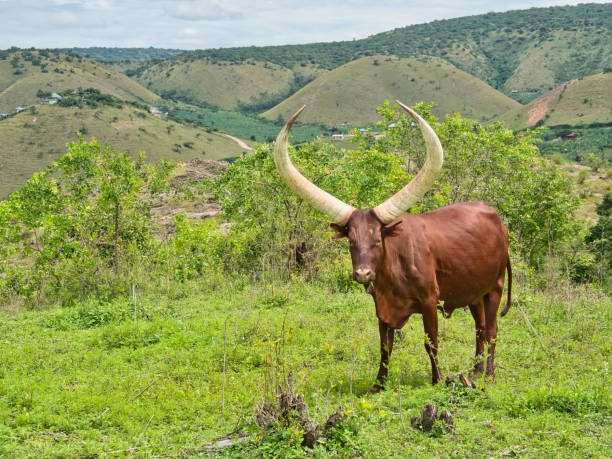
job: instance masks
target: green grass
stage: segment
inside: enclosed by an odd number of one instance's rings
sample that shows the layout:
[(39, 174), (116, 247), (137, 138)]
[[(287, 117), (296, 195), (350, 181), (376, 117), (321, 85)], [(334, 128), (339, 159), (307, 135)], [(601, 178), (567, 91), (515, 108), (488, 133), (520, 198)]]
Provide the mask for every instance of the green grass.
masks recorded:
[[(253, 426), (253, 409), (291, 369), (298, 392), (304, 394), (312, 416), (320, 422), (341, 403), (350, 415), (340, 433), (317, 448), (314, 457), (493, 457), (506, 456), (545, 457), (608, 457), (610, 434), (609, 331), (611, 300), (593, 292), (547, 295), (516, 288), (519, 303), (500, 321), (497, 382), (477, 380), (478, 390), (453, 389), (442, 385), (432, 387), (419, 316), (413, 317), (405, 328), (393, 354), (388, 391), (372, 396), (364, 394), (374, 378), (378, 362), (378, 337), (371, 299), (361, 292), (333, 293), (320, 287), (298, 283), (245, 286), (209, 280), (157, 295), (141, 296), (137, 286), (131, 298), (103, 305), (91, 301), (68, 309), (0, 311), (0, 455), (8, 457), (136, 457), (192, 455), (212, 439), (242, 427), (253, 433), (252, 442), (226, 453), (231, 457), (260, 456), (266, 453), (284, 457), (308, 456), (295, 443), (300, 432), (282, 431), (264, 441)], [(466, 370), (471, 363), (474, 335), (471, 315), (460, 309), (450, 320), (440, 320), (440, 363), (444, 374)], [(425, 434), (410, 427), (410, 420), (428, 400), (454, 413), (456, 426), (454, 432)]]
[[(216, 129), (247, 140), (262, 142), (269, 142), (275, 139), (282, 126), (276, 122), (258, 117), (237, 112), (213, 109), (179, 102), (165, 101), (162, 105), (169, 110), (169, 115), (174, 119), (181, 122), (193, 123), (211, 129)], [(292, 138), (294, 142), (302, 142), (307, 141), (327, 133), (327, 129), (318, 125), (297, 124), (292, 130)]]

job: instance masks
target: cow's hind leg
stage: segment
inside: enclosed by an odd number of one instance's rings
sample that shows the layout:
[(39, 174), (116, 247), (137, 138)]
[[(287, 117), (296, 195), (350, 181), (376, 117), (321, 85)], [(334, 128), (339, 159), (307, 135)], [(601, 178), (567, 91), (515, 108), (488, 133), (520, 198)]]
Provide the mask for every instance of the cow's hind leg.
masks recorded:
[(496, 289), (488, 293), (484, 298), (485, 327), (486, 339), (488, 346), (488, 353), (486, 371), (487, 376), (494, 376), (495, 370), (495, 366), (494, 362), (497, 334), (497, 315), (502, 295), (502, 288), (496, 288)]
[(485, 322), (485, 317), (484, 302), (482, 298), (476, 303), (470, 305), (470, 311), (475, 322), (475, 363), (472, 372), (472, 376), (478, 376), (483, 373), (484, 369), (483, 355), (484, 353), (484, 344), (486, 339)]
[(380, 354), (381, 356), (379, 369), (376, 382), (370, 390), (371, 393), (375, 393), (384, 389), (388, 373), (388, 369), (390, 356), (393, 349), (395, 330), (379, 319), (380, 350)]

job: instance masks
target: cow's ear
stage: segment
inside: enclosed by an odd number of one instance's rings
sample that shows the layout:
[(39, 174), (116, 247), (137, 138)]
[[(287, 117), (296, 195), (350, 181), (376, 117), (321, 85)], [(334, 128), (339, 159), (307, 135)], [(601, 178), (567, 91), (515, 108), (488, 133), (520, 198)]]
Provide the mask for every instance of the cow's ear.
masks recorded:
[(348, 236), (348, 230), (346, 226), (344, 225), (339, 225), (334, 223), (330, 223), (330, 228), (334, 230), (335, 234), (334, 233), (333, 239), (340, 239)]
[(382, 233), (384, 237), (393, 236), (397, 234), (400, 226), (402, 222), (402, 220), (398, 220), (398, 221), (392, 223), (388, 225), (383, 227), (382, 232)]

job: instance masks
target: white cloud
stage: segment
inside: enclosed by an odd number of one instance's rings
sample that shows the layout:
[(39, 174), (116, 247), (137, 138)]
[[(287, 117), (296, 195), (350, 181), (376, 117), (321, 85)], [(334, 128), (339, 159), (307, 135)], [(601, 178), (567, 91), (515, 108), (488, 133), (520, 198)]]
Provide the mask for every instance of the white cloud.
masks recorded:
[(532, 7), (580, 3), (574, 0), (507, 0), (503, 3), (486, 0), (346, 0), (342, 2), (325, 0), (53, 0), (0, 0), (0, 49), (13, 46), (30, 47), (111, 46), (143, 46), (197, 48), (305, 43), (320, 41), (349, 40), (407, 25), (441, 19), (485, 13), (491, 10), (502, 11)]
[(172, 17), (183, 20), (192, 21), (209, 21), (232, 20), (240, 19), (245, 16), (241, 11), (222, 5), (221, 2), (213, 1), (188, 0), (186, 1), (176, 1), (170, 2), (165, 8), (166, 13)]

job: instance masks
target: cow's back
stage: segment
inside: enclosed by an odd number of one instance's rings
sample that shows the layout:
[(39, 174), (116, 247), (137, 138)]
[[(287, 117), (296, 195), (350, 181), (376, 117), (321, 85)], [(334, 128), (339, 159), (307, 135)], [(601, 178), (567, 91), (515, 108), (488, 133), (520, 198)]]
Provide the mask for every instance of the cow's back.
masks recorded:
[(429, 255), (433, 261), (440, 299), (444, 301), (446, 306), (457, 307), (465, 306), (480, 298), (496, 286), (505, 271), (508, 254), (508, 240), (507, 231), (495, 209), (483, 203), (474, 202), (450, 205), (429, 213), (414, 216), (421, 222), (423, 242), (427, 244)]

